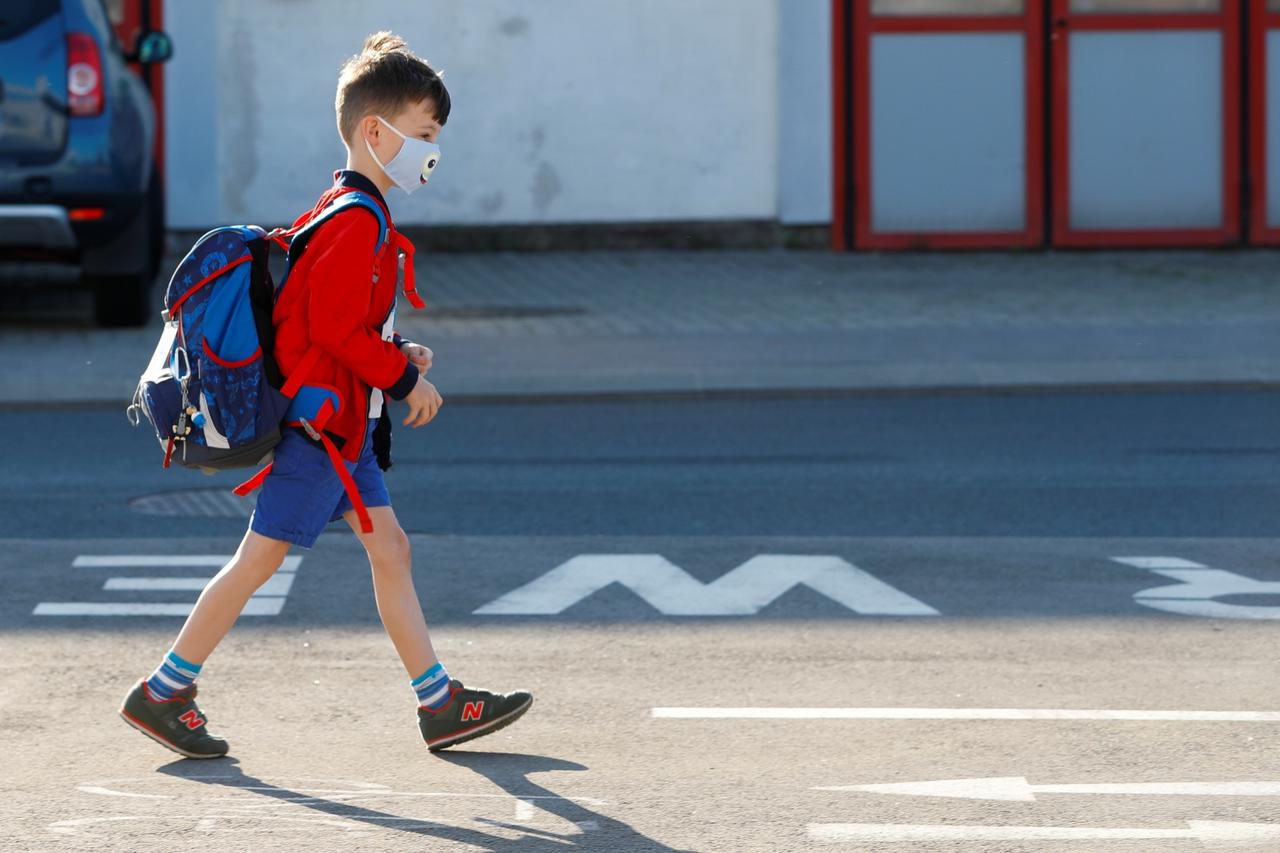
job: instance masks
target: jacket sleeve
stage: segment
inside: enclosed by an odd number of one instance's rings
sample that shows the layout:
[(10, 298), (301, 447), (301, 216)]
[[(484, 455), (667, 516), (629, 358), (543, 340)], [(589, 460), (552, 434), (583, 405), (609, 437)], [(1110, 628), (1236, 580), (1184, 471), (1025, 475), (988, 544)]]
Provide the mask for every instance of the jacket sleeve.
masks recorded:
[(373, 217), (361, 211), (338, 213), (318, 228), (306, 250), (312, 256), (307, 276), (309, 332), (310, 340), (337, 361), (349, 369), (364, 383), (383, 390), (395, 399), (404, 399), (417, 381), (418, 371), (392, 341), (383, 341), (379, 331), (364, 324), (373, 294), (372, 276), (378, 227)]

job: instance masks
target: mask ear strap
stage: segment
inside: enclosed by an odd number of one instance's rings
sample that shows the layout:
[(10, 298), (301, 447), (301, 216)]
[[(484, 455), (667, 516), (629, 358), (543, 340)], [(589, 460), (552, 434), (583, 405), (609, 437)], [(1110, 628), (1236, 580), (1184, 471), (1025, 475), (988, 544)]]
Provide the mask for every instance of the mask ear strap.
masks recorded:
[(403, 139), (407, 139), (408, 137), (397, 129), (389, 122), (380, 116), (374, 116), (380, 121), (388, 127), (391, 131), (395, 133)]

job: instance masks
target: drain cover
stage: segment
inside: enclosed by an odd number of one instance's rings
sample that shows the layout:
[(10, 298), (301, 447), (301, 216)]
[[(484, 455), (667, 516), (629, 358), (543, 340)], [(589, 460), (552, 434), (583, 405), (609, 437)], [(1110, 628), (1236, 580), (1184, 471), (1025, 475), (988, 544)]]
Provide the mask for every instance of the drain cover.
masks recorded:
[(158, 516), (181, 517), (249, 518), (256, 503), (256, 496), (242, 497), (236, 495), (228, 488), (210, 488), (167, 492), (141, 496), (129, 501), (129, 507), (136, 512)]

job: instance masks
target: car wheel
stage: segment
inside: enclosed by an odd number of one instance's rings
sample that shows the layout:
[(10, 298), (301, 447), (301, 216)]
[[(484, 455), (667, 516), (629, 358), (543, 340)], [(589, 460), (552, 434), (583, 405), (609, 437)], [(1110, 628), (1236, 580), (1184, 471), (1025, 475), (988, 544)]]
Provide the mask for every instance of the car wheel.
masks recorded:
[(114, 273), (89, 277), (86, 281), (93, 291), (95, 320), (99, 326), (113, 328), (144, 326), (160, 309), (158, 303), (153, 303), (152, 293), (162, 249), (163, 233), (163, 220), (157, 225), (156, 207), (163, 202), (156, 172), (153, 167), (152, 180), (144, 205), (138, 212), (133, 222), (115, 242), (114, 248), (128, 252), (139, 260), (142, 269), (137, 272)]
[(145, 325), (158, 310), (154, 308), (151, 297), (154, 277), (147, 272), (131, 275), (97, 277), (93, 280), (95, 320), (99, 326), (110, 328), (137, 327)]
[(149, 207), (150, 251), (149, 259), (152, 277), (157, 274), (164, 255), (166, 232), (166, 211), (164, 186), (158, 166), (153, 162), (148, 192)]

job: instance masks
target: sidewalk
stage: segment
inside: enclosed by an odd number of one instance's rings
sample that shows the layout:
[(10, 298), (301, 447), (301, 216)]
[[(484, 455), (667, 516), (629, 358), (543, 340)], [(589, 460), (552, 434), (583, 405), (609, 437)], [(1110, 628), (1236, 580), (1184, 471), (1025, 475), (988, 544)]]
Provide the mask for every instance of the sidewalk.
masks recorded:
[[(653, 394), (1074, 387), (1280, 384), (1280, 255), (1267, 251), (1004, 254), (837, 254), (771, 251), (523, 253), (419, 255), (417, 275), (429, 309), (415, 313), (402, 299), (397, 326), (401, 333), (434, 349), (433, 380), (447, 399)], [(0, 357), (10, 370), (0, 388), (0, 403), (118, 401), (123, 408), (150, 354), (159, 328), (123, 331), (94, 331), (74, 309), (62, 319), (27, 315), (6, 308), (0, 322)]]

